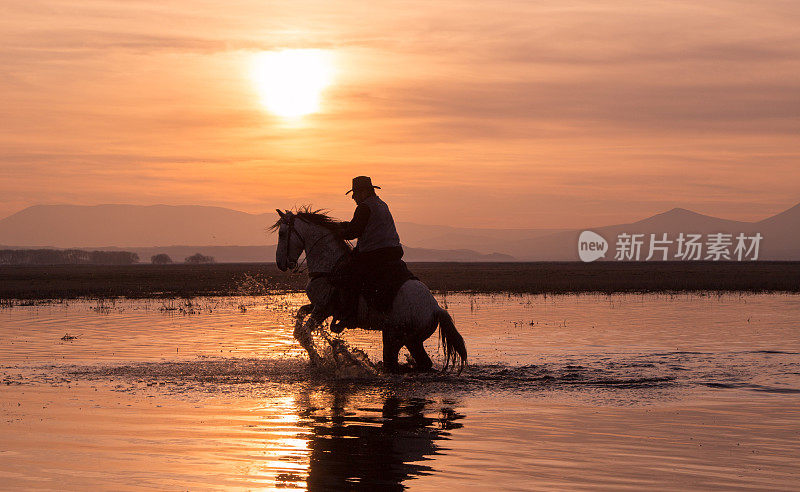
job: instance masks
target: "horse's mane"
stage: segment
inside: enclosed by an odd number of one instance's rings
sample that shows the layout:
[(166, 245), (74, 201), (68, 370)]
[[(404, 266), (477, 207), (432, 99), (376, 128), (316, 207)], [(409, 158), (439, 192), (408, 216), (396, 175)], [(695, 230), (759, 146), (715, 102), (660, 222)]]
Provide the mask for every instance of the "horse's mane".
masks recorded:
[[(330, 231), (336, 239), (339, 242), (349, 250), (351, 248), (342, 235), (342, 229), (340, 225), (342, 222), (330, 216), (328, 210), (322, 209), (314, 209), (309, 205), (305, 205), (296, 208), (291, 212), (297, 217), (308, 222), (322, 227)], [(275, 231), (280, 228), (283, 219), (278, 219), (268, 230)]]

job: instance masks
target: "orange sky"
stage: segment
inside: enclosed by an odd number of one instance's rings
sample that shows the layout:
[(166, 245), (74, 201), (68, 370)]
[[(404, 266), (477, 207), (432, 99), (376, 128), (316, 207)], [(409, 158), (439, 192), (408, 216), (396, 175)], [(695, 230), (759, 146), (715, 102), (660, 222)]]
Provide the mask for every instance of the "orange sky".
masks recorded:
[[(794, 205), (800, 198), (800, 3), (793, 1), (622, 2), (597, 0), (537, 2), (197, 1), (24, 1), (0, 5), (0, 83), (3, 130), (0, 134), (0, 217), (38, 203), (98, 204), (103, 203), (219, 205), (254, 213), (310, 202), (346, 217), (354, 204), (343, 195), (353, 174), (371, 174), (400, 221), (487, 227), (577, 227), (627, 222), (678, 206), (731, 219), (756, 220)], [(292, 125), (265, 110), (250, 75), (250, 61), (258, 52), (283, 49), (329, 49), (335, 59), (335, 81), (323, 94), (321, 110)]]

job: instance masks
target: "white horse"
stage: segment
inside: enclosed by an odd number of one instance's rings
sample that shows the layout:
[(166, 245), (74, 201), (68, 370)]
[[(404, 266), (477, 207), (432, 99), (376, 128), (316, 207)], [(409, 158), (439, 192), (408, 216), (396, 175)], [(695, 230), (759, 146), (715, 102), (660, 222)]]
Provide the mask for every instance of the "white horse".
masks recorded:
[[(305, 208), (294, 212), (277, 210), (280, 218), (271, 228), (279, 231), (279, 240), (276, 253), (276, 264), (281, 271), (297, 269), (299, 256), (305, 251), (309, 278), (305, 289), (310, 302), (298, 310), (294, 336), (307, 351), (313, 365), (319, 364), (322, 360), (313, 347), (311, 333), (334, 313), (337, 297), (330, 277), (334, 267), (352, 253), (349, 244), (340, 236), (338, 222), (322, 212)], [(447, 311), (440, 307), (426, 285), (418, 280), (412, 279), (405, 282), (399, 290), (389, 312), (385, 313), (369, 308), (362, 295), (357, 312), (357, 326), (366, 330), (382, 330), (383, 362), (386, 371), (399, 372), (398, 358), (400, 349), (405, 346), (413, 357), (415, 370), (431, 370), (433, 363), (422, 345), (435, 331), (438, 325), (445, 358), (444, 370), (451, 364), (461, 370), (467, 362), (467, 353), (463, 338), (456, 329), (452, 319)]]

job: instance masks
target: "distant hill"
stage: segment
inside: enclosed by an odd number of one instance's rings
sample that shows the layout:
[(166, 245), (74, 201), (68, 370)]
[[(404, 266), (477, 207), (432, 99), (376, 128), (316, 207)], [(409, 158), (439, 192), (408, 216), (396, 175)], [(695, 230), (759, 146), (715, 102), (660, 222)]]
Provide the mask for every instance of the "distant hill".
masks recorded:
[(265, 231), (277, 218), (275, 213), (255, 215), (219, 207), (154, 205), (150, 206), (116, 205), (80, 206), (70, 205), (40, 205), (27, 208), (0, 221), (0, 243), (21, 246), (88, 247), (100, 245), (124, 247), (135, 246), (164, 246), (173, 244), (232, 245), (246, 246), (267, 244), (275, 240)]
[[(71, 205), (41, 205), (27, 208), (0, 221), (0, 243), (15, 247), (43, 247), (108, 249), (121, 248), (137, 252), (144, 262), (154, 254), (165, 252), (178, 261), (196, 252), (216, 257), (218, 261), (274, 261), (274, 250), (275, 234), (266, 230), (277, 218), (276, 213), (252, 214), (219, 207), (154, 205), (150, 206), (119, 205), (77, 206)], [(582, 230), (465, 228), (397, 222), (408, 261), (527, 261), (577, 260), (577, 238)], [(800, 203), (787, 210), (758, 222), (743, 222), (708, 216), (679, 207), (632, 223), (586, 228), (603, 235), (611, 244), (611, 259), (617, 235), (622, 232), (660, 235), (667, 232), (672, 239), (680, 233), (762, 233), (761, 258), (800, 260)], [(199, 246), (173, 246), (169, 245), (203, 245)]]
[(507, 247), (509, 243), (522, 242), (547, 235), (563, 231), (563, 229), (500, 229), (455, 227), (436, 225), (424, 225), (407, 222), (397, 222), (397, 228), (403, 243), (410, 246), (422, 248), (455, 249), (465, 248), (486, 253), (497, 252), (509, 253)]
[[(589, 227), (585, 228), (603, 236), (609, 243), (610, 252), (605, 259), (613, 259), (617, 236), (621, 233), (655, 235), (659, 239), (665, 232), (672, 241), (681, 233), (688, 234), (709, 234), (722, 233), (736, 235), (742, 232), (749, 236), (759, 232), (763, 237), (760, 247), (759, 259), (772, 260), (800, 260), (800, 203), (784, 212), (758, 222), (749, 222), (735, 221), (708, 216), (680, 208), (676, 208), (633, 223), (599, 227)], [(586, 229), (580, 229), (551, 234), (511, 244), (506, 250), (521, 260), (536, 261), (577, 261), (577, 243), (580, 232)]]
[[(276, 213), (252, 214), (218, 207), (157, 205), (151, 206), (117, 205), (77, 206), (73, 205), (38, 205), (27, 208), (0, 221), (0, 243), (19, 246), (82, 247), (94, 247), (101, 245), (120, 247), (158, 247), (172, 245), (238, 246), (258, 246), (276, 242), (276, 236), (266, 230), (277, 218)], [(415, 248), (443, 250), (470, 250), (491, 253), (509, 239), (520, 240), (554, 232), (554, 230), (502, 230), (426, 225), (398, 222), (397, 226), (405, 245)], [(458, 255), (472, 256), (472, 253), (454, 253)]]
[(765, 250), (767, 258), (782, 259), (800, 259), (800, 203), (789, 209), (776, 215), (755, 223), (752, 230), (759, 231), (765, 238)]

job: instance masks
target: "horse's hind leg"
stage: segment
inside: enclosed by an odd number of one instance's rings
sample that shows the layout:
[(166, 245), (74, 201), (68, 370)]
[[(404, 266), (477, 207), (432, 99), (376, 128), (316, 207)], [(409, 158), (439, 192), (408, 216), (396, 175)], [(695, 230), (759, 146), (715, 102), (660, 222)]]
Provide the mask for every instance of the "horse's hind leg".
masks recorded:
[(399, 352), (402, 347), (402, 342), (398, 340), (396, 336), (388, 329), (384, 329), (382, 333), (383, 353), (383, 363), (386, 371), (395, 373), (400, 372), (400, 367), (398, 362)]
[(423, 341), (408, 343), (406, 346), (414, 360), (415, 364), (414, 369), (420, 371), (426, 371), (431, 370), (433, 366), (433, 362), (425, 351)]

